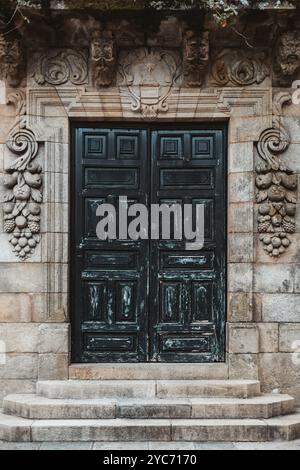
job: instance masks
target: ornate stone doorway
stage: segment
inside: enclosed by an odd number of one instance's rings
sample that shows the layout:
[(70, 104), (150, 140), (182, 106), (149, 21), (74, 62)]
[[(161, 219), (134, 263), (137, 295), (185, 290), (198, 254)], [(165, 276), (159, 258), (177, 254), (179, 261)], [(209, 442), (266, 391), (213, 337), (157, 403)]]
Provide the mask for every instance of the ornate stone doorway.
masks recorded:
[[(74, 126), (73, 138), (74, 142), (72, 194), (71, 198), (72, 216), (71, 231), (72, 243), (70, 296), (73, 326), (73, 361), (78, 362), (212, 362), (224, 360), (226, 231), (225, 150), (225, 126), (180, 126), (143, 124), (136, 126)], [(96, 230), (99, 215), (96, 210), (103, 204), (112, 204), (117, 210), (117, 219), (122, 209), (117, 206), (120, 195), (127, 198), (129, 208), (135, 204), (143, 204), (148, 208), (153, 204), (164, 204), (168, 207), (178, 203), (182, 209), (189, 203), (196, 210), (196, 204), (204, 205), (204, 248), (188, 251), (185, 237), (175, 241), (171, 233), (169, 239), (152, 239), (148, 236), (143, 239), (133, 240), (123, 235), (115, 240), (98, 240)]]

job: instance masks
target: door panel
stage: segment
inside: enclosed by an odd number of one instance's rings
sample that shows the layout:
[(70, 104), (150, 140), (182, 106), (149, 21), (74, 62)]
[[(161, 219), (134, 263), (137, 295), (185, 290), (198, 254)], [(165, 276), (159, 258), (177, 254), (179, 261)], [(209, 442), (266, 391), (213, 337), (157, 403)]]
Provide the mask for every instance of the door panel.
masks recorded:
[(96, 235), (96, 227), (99, 220), (96, 213), (99, 204), (110, 203), (117, 207), (119, 195), (127, 196), (129, 205), (136, 202), (147, 204), (148, 188), (147, 130), (75, 128), (75, 178), (76, 198), (74, 214), (75, 238), (73, 242), (74, 257), (73, 266), (73, 289), (71, 303), (74, 314), (73, 345), (73, 359), (78, 362), (125, 361), (145, 361), (147, 352), (147, 340), (145, 334), (147, 330), (147, 314), (146, 309), (148, 265), (149, 261), (149, 244), (145, 241), (118, 240), (100, 241)]
[[(71, 253), (72, 267), (71, 310), (73, 315), (72, 356), (75, 362), (123, 362), (152, 361), (179, 362), (211, 362), (224, 360), (226, 221), (225, 164), (225, 130), (221, 125), (209, 131), (203, 128), (171, 130), (148, 126), (136, 128), (100, 128), (74, 126), (74, 161), (72, 198), (75, 202), (72, 214), (72, 234)], [(150, 203), (161, 204), (205, 204), (205, 244), (202, 250), (187, 251), (185, 246), (186, 240), (174, 240), (172, 228), (169, 240), (116, 240), (100, 241), (95, 234), (99, 218), (96, 214), (99, 204), (110, 203), (118, 208), (118, 196), (127, 196), (128, 204), (143, 203), (150, 209)]]

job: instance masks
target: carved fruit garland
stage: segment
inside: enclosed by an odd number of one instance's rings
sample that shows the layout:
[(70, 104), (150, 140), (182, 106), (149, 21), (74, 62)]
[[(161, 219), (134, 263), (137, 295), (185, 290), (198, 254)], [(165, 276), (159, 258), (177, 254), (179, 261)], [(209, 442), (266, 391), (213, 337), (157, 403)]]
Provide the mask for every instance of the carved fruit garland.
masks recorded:
[(22, 92), (18, 92), (9, 96), (8, 103), (15, 102), (19, 115), (16, 123), (10, 132), (9, 137), (7, 142), (7, 146), (17, 157), (10, 166), (5, 169), (5, 175), (3, 183), (6, 188), (3, 207), (4, 213), (4, 231), (11, 234), (9, 240), (13, 247), (13, 251), (21, 260), (25, 260), (32, 254), (40, 240), (40, 204), (42, 201), (42, 194), (41, 189), (42, 185), (41, 166), (33, 161), (37, 154), (38, 146), (35, 135), (31, 130), (27, 128), (26, 109), (24, 96)]
[(289, 235), (295, 232), (295, 222), (297, 187), (297, 176), (285, 165), (281, 161), (278, 155), (286, 150), (290, 141), (289, 136), (285, 129), (279, 125), (279, 119), (274, 119), (276, 127), (263, 131), (259, 140), (257, 149), (260, 156), (264, 162), (256, 166), (256, 186), (258, 190), (256, 198), (259, 205), (258, 210), (258, 232), (261, 234), (260, 239), (264, 246), (264, 250), (271, 256), (278, 257), (284, 253), (291, 243)]

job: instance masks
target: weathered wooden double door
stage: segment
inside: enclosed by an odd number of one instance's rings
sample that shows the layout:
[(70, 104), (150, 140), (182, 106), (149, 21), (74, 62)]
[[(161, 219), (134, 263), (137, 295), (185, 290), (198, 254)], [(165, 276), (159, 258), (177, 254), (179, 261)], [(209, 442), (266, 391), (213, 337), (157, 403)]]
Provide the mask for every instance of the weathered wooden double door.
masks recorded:
[[(104, 127), (74, 125), (73, 130), (72, 174), (71, 265), (70, 303), (72, 319), (72, 356), (74, 362), (212, 362), (224, 360), (225, 292), (226, 258), (226, 213), (225, 128), (221, 126), (212, 127), (196, 126), (120, 126), (108, 125)], [(129, 205), (136, 203), (145, 204), (149, 209), (151, 204), (204, 204), (205, 223), (204, 227), (205, 243), (201, 250), (186, 251), (186, 240), (173, 240), (171, 229), (170, 239), (143, 240), (121, 239), (101, 241), (97, 237), (96, 228), (100, 218), (96, 214), (99, 205), (106, 203), (114, 205), (118, 217), (119, 196), (126, 196)]]

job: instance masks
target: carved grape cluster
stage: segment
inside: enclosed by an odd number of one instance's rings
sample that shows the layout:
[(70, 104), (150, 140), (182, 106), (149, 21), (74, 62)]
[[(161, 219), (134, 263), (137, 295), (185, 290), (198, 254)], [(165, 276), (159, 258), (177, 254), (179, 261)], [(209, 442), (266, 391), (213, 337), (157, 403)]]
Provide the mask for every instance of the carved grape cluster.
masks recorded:
[(285, 252), (291, 243), (290, 239), (287, 235), (295, 232), (295, 225), (296, 201), (297, 177), (291, 170), (280, 164), (278, 170), (273, 170), (271, 166), (266, 163), (256, 166), (256, 171), (257, 202), (259, 203), (258, 230), (261, 233), (260, 238), (264, 246), (264, 250), (271, 256), (278, 257)]
[(33, 253), (36, 246), (40, 240), (40, 204), (42, 200), (42, 194), (40, 190), (42, 185), (41, 168), (37, 163), (32, 163), (27, 165), (26, 169), (22, 171), (11, 169), (6, 170), (6, 174), (3, 183), (7, 190), (4, 199), (5, 202), (3, 206), (4, 214), (4, 231), (11, 234), (9, 239), (14, 251), (19, 258), (23, 260), (27, 258)]

